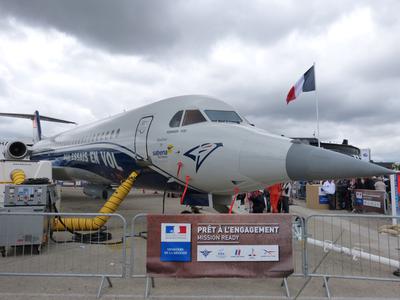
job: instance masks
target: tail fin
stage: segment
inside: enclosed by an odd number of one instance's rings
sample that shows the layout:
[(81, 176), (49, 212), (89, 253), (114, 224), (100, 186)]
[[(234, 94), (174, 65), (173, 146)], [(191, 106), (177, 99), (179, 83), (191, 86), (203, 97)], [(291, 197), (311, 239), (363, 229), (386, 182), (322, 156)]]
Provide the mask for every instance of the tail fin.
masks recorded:
[(41, 121), (45, 121), (61, 123), (70, 124), (77, 124), (77, 123), (70, 121), (59, 119), (44, 116), (40, 116), (39, 112), (35, 110), (34, 114), (29, 114), (7, 113), (0, 113), (0, 116), (18, 118), (30, 119), (33, 120), (33, 127), (34, 131), (33, 134), (34, 143), (42, 139), (41, 122)]
[(33, 142), (36, 143), (36, 142), (41, 140), (42, 138), (42, 133), (41, 129), (40, 116), (38, 111), (37, 110), (34, 112), (33, 119)]

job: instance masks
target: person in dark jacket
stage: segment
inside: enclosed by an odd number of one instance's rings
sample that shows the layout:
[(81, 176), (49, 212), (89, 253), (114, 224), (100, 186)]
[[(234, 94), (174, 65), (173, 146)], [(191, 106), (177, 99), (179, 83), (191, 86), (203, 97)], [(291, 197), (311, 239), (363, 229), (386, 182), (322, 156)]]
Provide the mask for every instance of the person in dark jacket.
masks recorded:
[(360, 179), (362, 178), (357, 178), (354, 186), (354, 189), (365, 189), (365, 186), (362, 180)]
[(369, 190), (373, 190), (375, 189), (374, 182), (371, 178), (365, 178), (364, 183), (365, 187), (364, 188)]
[(265, 204), (263, 194), (261, 191), (254, 191), (256, 192), (252, 192), (249, 198), (249, 200), (253, 202), (252, 211), (254, 213), (263, 213), (263, 212), (265, 208)]

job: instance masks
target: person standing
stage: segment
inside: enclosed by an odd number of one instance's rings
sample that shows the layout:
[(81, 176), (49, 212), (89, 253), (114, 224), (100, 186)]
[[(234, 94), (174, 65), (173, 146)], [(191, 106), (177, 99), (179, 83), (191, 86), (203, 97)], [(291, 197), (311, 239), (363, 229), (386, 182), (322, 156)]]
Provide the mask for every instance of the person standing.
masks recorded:
[(375, 189), (373, 180), (370, 178), (365, 178), (364, 181), (365, 189), (372, 190), (374, 190)]
[(269, 192), (267, 188), (265, 188), (263, 192), (264, 199), (266, 208), (266, 212), (269, 213), (271, 212), (270, 195)]
[(263, 213), (263, 212), (265, 208), (265, 204), (263, 194), (262, 192), (257, 190), (257, 191), (252, 192), (249, 199), (252, 203), (252, 212), (255, 213)]
[(383, 182), (383, 178), (379, 177), (378, 178), (374, 185), (375, 189), (375, 190), (379, 191), (383, 191), (384, 192), (384, 196), (383, 202), (384, 200), (385, 209), (387, 209), (389, 205), (389, 203), (387, 201), (388, 198), (386, 192), (387, 187), (385, 183)]
[(289, 213), (289, 201), (291, 193), (292, 187), (290, 182), (285, 182), (282, 188), (282, 202), (281, 200), (282, 212), (285, 213)]
[(375, 189), (375, 190), (384, 191), (386, 192), (386, 185), (383, 181), (382, 178), (379, 177), (377, 181), (376, 181), (374, 185)]
[(278, 183), (268, 187), (268, 190), (270, 194), (271, 212), (274, 213), (278, 213), (279, 211), (279, 207), (278, 209), (281, 192), (281, 185), (282, 184)]
[(324, 183), (322, 188), (323, 190), (326, 194), (328, 198), (329, 202), (329, 209), (334, 210), (336, 209), (336, 201), (335, 196), (336, 188), (335, 184), (333, 180), (326, 180)]

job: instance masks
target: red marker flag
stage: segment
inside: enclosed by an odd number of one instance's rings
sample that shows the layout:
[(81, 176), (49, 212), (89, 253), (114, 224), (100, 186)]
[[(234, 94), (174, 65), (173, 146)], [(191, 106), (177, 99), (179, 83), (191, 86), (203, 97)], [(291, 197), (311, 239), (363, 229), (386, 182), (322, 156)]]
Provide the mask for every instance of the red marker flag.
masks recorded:
[(296, 99), (302, 92), (307, 92), (316, 90), (315, 89), (315, 79), (314, 64), (310, 69), (306, 71), (291, 89), (290, 89), (286, 99), (287, 104), (292, 101)]

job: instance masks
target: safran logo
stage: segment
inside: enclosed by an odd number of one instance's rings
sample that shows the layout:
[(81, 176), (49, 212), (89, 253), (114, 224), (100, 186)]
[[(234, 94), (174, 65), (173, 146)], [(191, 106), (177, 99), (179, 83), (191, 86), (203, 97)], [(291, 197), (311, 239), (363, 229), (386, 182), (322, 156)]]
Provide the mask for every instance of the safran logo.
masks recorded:
[(224, 146), (223, 145), (222, 143), (207, 143), (205, 144), (199, 145), (191, 149), (184, 153), (184, 156), (186, 156), (196, 162), (196, 173), (207, 158), (209, 155), (217, 149)]

